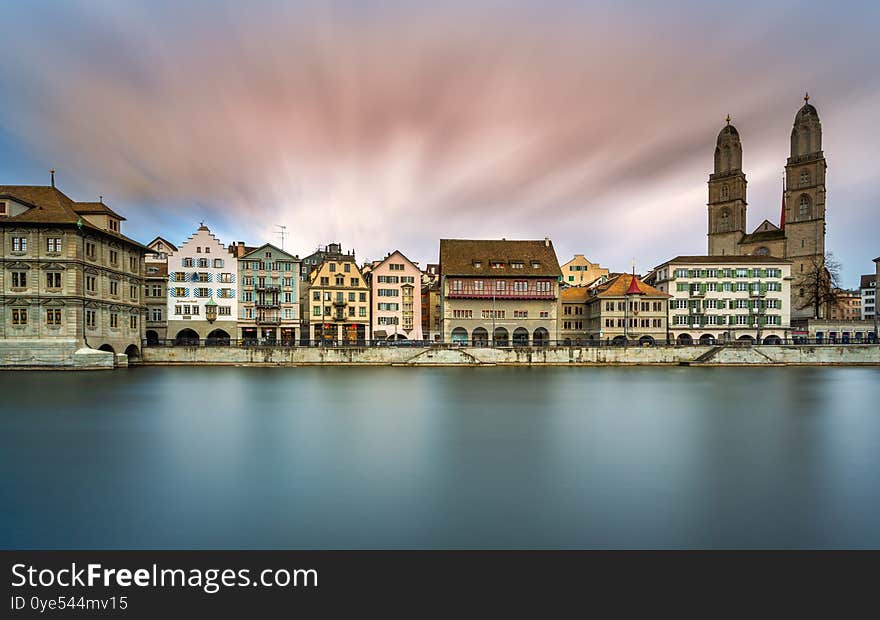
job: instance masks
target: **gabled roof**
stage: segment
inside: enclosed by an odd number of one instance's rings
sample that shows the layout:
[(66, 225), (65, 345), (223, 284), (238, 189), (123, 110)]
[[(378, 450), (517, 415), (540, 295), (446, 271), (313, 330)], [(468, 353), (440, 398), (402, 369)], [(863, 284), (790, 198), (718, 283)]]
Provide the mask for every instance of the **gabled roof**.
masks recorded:
[(628, 294), (633, 285), (633, 281), (635, 278), (635, 284), (645, 297), (650, 297), (667, 298), (672, 296), (662, 292), (647, 284), (636, 276), (629, 274), (621, 274), (604, 284), (597, 287), (595, 296), (600, 297), (623, 297)]
[(756, 231), (750, 234), (744, 234), (739, 243), (742, 244), (764, 242), (778, 240), (784, 240), (786, 236), (785, 231), (774, 226), (775, 230), (760, 231)]
[(247, 252), (238, 258), (245, 259), (250, 257), (258, 252), (263, 251), (267, 248), (271, 248), (275, 252), (285, 256), (292, 260), (300, 260), (297, 256), (292, 255), (270, 243), (266, 243), (261, 246), (253, 248), (246, 246)]
[(155, 238), (146, 245), (149, 247), (153, 246), (156, 243), (160, 241), (165, 244), (171, 247), (173, 251), (177, 251), (177, 246), (170, 242), (160, 236), (158, 236)]
[(753, 233), (777, 231), (781, 230), (780, 228), (768, 220), (766, 218), (753, 232)]
[[(77, 204), (93, 204), (91, 203), (76, 203), (57, 188), (49, 186), (0, 186), (0, 199), (8, 198), (29, 207), (27, 211), (15, 216), (0, 218), (0, 225), (11, 224), (82, 225), (83, 228), (93, 232), (98, 232), (126, 242), (149, 252), (154, 251), (140, 243), (119, 233), (101, 228), (94, 225), (81, 217), (82, 213), (77, 211)], [(79, 207), (86, 210), (90, 207)]]
[(386, 263), (394, 256), (397, 255), (412, 266), (412, 267), (418, 271), (420, 271), (417, 265), (412, 261), (405, 256), (400, 250), (395, 250), (390, 253), (383, 259), (380, 261), (373, 261), (372, 268), (374, 270)]
[[(562, 274), (552, 242), (548, 239), (542, 240), (484, 240), (440, 239), (440, 258), (441, 272), (443, 276), (473, 276), (478, 275), (495, 277), (504, 276), (538, 276), (559, 278)], [(522, 269), (513, 269), (508, 266), (512, 262), (526, 263)], [(499, 269), (494, 269), (489, 266), (493, 262), (502, 262), (506, 267)], [(477, 268), (476, 263), (482, 265)]]

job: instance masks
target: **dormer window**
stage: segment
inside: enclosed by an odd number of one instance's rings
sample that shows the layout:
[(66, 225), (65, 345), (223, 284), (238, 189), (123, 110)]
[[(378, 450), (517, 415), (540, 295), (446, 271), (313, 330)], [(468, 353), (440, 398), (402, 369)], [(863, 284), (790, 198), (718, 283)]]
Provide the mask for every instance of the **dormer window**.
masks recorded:
[(491, 268), (496, 269), (500, 269), (504, 267), (504, 263), (500, 261), (492, 261), (490, 264)]
[(533, 261), (531, 264), (533, 269), (539, 269), (541, 265), (540, 262), (536, 261)]
[(118, 232), (119, 230), (119, 221), (111, 218), (109, 220), (109, 226), (111, 231)]
[(511, 262), (510, 264), (511, 268), (516, 269), (520, 269), (524, 268), (524, 263), (522, 262)]
[(479, 269), (482, 268), (482, 261), (473, 261), (473, 265), (475, 269)]
[(0, 216), (5, 216), (8, 214), (7, 209), (7, 203), (5, 202), (0, 202)]

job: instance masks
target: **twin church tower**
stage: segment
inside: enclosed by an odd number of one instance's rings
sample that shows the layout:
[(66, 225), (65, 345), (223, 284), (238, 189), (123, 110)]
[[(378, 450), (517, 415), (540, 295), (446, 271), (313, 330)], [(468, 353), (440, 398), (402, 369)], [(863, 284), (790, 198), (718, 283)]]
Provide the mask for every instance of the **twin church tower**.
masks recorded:
[(804, 104), (796, 114), (791, 134), (790, 154), (785, 167), (785, 185), (779, 226), (766, 220), (751, 233), (746, 233), (747, 183), (742, 167), (742, 147), (738, 131), (728, 120), (718, 136), (714, 156), (714, 172), (709, 176), (708, 223), (708, 255), (741, 255), (770, 256), (792, 260), (792, 318), (813, 315), (796, 281), (823, 263), (825, 248), (825, 188), (826, 162), (822, 149), (822, 129), (817, 111), (806, 94)]

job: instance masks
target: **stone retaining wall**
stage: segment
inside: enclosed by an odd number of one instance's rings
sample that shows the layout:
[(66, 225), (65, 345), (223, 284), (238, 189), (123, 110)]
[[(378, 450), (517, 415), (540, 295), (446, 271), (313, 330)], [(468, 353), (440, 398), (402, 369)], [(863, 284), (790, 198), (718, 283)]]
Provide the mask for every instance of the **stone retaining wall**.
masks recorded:
[(880, 364), (880, 345), (818, 345), (814, 346), (701, 346), (607, 347), (541, 347), (519, 348), (441, 347), (315, 348), (311, 347), (160, 347), (144, 349), (142, 364), (153, 365), (403, 365), (424, 366), (461, 365), (480, 366), (503, 365), (681, 365), (813, 365), (836, 364), (849, 365)]

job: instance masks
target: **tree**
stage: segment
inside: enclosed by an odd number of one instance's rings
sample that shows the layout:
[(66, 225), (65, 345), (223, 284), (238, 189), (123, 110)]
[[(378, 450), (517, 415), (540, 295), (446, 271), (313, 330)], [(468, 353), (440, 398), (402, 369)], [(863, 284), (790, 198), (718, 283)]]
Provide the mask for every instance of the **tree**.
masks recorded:
[(838, 303), (840, 284), (840, 264), (834, 257), (833, 253), (829, 252), (823, 256), (815, 256), (807, 263), (805, 271), (801, 274), (796, 283), (800, 291), (799, 298), (801, 302), (797, 309), (814, 308), (814, 318), (820, 318), (822, 307), (829, 308)]

